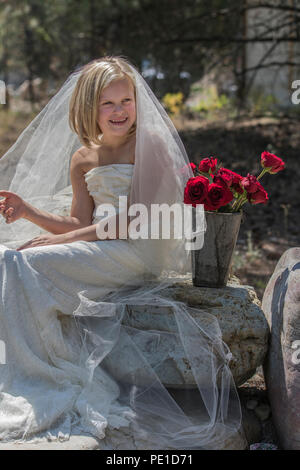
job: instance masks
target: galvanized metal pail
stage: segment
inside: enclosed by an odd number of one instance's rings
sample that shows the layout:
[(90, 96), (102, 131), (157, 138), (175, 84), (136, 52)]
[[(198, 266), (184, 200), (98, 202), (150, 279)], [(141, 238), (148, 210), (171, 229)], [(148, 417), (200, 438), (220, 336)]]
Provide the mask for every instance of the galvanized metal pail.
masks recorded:
[(233, 255), (239, 231), (243, 213), (242, 211), (234, 213), (219, 213), (206, 211), (205, 215), (207, 227), (204, 237), (204, 243), (202, 249), (191, 251), (192, 262), (193, 285), (199, 287), (222, 287), (226, 286), (228, 279)]

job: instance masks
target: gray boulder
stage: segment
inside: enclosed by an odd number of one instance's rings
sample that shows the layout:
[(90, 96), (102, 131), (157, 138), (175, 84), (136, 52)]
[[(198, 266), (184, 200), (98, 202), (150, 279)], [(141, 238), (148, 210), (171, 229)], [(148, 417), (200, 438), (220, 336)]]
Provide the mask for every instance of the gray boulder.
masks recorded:
[(264, 371), (272, 412), (273, 421), (283, 449), (300, 450), (300, 247), (288, 249), (279, 260), (264, 292), (262, 306), (271, 330), (270, 344), (264, 367)]
[[(223, 341), (227, 344), (233, 356), (229, 364), (237, 387), (254, 375), (256, 368), (262, 364), (267, 351), (269, 328), (263, 313), (260, 307), (260, 303), (253, 288), (249, 286), (240, 285), (238, 278), (232, 277), (225, 288), (214, 288), (194, 287), (191, 278), (186, 278), (165, 289), (164, 295), (185, 303), (188, 307), (192, 307), (190, 314), (197, 320), (201, 321), (201, 310), (210, 313), (218, 320), (222, 334)], [(163, 384), (168, 388), (197, 388), (194, 377), (182, 347), (173, 335), (166, 335), (154, 352), (142, 343), (146, 339), (141, 335), (141, 347), (151, 365), (155, 366), (155, 370)], [(177, 327), (172, 308), (164, 306), (128, 305), (127, 313), (123, 320), (124, 324), (144, 331), (153, 330), (168, 332), (177, 332)], [(126, 360), (127, 365), (129, 357), (125, 354), (114, 363), (114, 373), (118, 375), (118, 368), (121, 375), (123, 368), (122, 361)], [(205, 381), (206, 372), (204, 369), (200, 380)], [(135, 342), (140, 341), (137, 336)], [(134, 368), (134, 358), (132, 358)]]

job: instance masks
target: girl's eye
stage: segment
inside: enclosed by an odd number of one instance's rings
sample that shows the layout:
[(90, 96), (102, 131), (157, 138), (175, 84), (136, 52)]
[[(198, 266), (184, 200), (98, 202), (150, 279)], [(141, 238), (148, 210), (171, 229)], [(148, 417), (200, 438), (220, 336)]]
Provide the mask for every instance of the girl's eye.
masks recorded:
[[(109, 105), (113, 103), (109, 101), (107, 102), (101, 103), (104, 105)], [(129, 98), (122, 100), (125, 102), (129, 102), (132, 100)]]

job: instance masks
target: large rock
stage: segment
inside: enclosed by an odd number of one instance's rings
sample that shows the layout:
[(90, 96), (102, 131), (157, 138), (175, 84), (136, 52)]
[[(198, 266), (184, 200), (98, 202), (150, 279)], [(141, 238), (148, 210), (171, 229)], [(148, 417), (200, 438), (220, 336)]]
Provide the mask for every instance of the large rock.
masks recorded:
[(279, 260), (264, 292), (262, 306), (271, 330), (270, 344), (264, 367), (264, 372), (272, 411), (273, 421), (283, 449), (300, 450), (300, 248), (291, 248), (286, 251)]
[[(193, 308), (189, 313), (200, 322), (203, 310), (211, 314), (218, 320), (222, 334), (223, 341), (227, 344), (233, 356), (230, 366), (236, 385), (241, 385), (255, 373), (257, 367), (262, 364), (267, 350), (269, 330), (268, 324), (260, 307), (260, 303), (252, 286), (241, 286), (237, 278), (232, 277), (225, 288), (211, 288), (193, 287), (191, 278), (186, 278), (165, 289), (164, 294)], [(183, 349), (174, 335), (165, 335), (164, 339), (153, 351), (144, 345), (145, 338), (142, 334), (140, 346), (149, 362), (153, 366), (160, 379), (165, 386), (171, 388), (197, 388), (195, 380)], [(123, 320), (124, 324), (144, 331), (155, 330), (170, 332), (177, 332), (177, 327), (172, 308), (167, 306), (128, 305), (127, 313)], [(128, 364), (128, 357), (125, 355), (114, 362), (114, 372), (117, 376), (119, 372), (122, 376), (123, 360)], [(205, 380), (205, 369), (201, 377)], [(139, 338), (135, 339), (138, 344)]]

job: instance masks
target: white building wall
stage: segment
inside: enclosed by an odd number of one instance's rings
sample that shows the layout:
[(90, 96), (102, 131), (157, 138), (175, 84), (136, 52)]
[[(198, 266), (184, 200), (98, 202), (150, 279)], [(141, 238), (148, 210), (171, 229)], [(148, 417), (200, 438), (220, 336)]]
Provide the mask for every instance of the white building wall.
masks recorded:
[[(291, 33), (291, 26), (287, 26), (278, 30), (278, 23), (286, 22), (293, 19), (286, 16), (288, 14), (278, 10), (263, 9), (261, 8), (247, 11), (247, 38), (256, 37), (260, 35), (273, 38), (273, 42), (261, 42), (247, 43), (246, 48), (246, 64), (248, 68), (257, 66), (271, 48), (272, 50), (268, 56), (264, 61), (264, 64), (274, 62), (278, 63), (289, 62), (296, 62), (300, 63), (300, 47), (299, 43), (293, 42), (281, 42), (277, 44), (275, 39), (284, 35), (288, 37)], [(300, 67), (284, 66), (275, 66), (273, 67), (263, 68), (256, 72), (250, 70), (247, 74), (247, 83), (254, 77), (253, 86), (258, 89), (262, 89), (265, 94), (274, 96), (280, 106), (288, 107), (292, 105), (291, 97), (293, 92), (292, 85), (293, 80), (300, 79)], [(267, 32), (266, 24), (268, 28), (272, 28), (272, 32)]]

